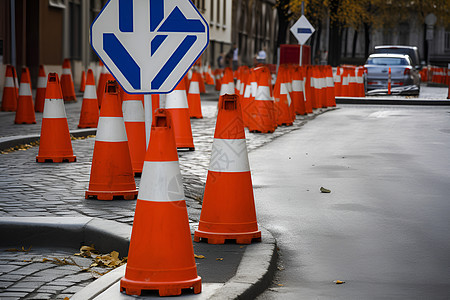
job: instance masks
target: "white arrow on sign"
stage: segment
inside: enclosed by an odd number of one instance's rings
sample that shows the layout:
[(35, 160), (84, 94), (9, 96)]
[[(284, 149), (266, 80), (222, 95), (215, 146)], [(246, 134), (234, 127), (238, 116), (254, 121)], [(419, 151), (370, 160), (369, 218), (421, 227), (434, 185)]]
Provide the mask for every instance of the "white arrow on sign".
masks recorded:
[(290, 29), (290, 30), (297, 39), (299, 43), (299, 44), (303, 45), (315, 31), (314, 27), (312, 26), (304, 15), (302, 15), (297, 21)]
[(162, 94), (171, 92), (207, 47), (209, 40), (209, 26), (190, 0), (167, 1), (163, 0), (110, 0), (96, 18), (91, 27), (91, 46), (122, 87), (129, 93), (155, 93)]

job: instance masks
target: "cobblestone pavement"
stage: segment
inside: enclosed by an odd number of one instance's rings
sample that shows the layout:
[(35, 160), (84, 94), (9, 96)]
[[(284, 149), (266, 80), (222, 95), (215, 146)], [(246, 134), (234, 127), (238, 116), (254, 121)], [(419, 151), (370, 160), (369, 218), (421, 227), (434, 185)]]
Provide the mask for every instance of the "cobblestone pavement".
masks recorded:
[[(111, 220), (132, 225), (136, 201), (130, 200), (96, 201), (98, 200), (84, 200), (84, 194), (88, 187), (93, 150), (95, 139), (91, 138), (72, 140), (73, 151), (77, 158), (76, 163), (44, 164), (34, 162), (38, 151), (38, 146), (29, 149), (0, 155), (0, 217), (35, 217), (39, 216), (80, 217), (94, 217)], [(49, 255), (65, 257), (72, 255), (73, 251), (54, 250), (50, 253), (40, 249), (33, 249), (29, 252), (5, 252), (0, 250), (0, 299), (62, 299), (69, 297), (94, 279), (92, 275), (82, 271), (76, 266), (59, 266), (49, 263), (38, 263)], [(179, 152), (180, 167), (183, 179), (190, 222), (199, 222), (202, 198), (209, 162), (215, 126), (215, 119), (217, 112), (217, 101), (202, 101), (203, 119), (191, 119), (195, 151)], [(298, 129), (306, 122), (329, 109), (321, 109), (308, 116), (298, 116), (292, 127), (280, 127), (272, 134), (257, 134), (246, 132), (248, 151), (251, 151), (290, 131)], [(18, 135), (39, 134), (42, 113), (36, 113), (37, 125), (14, 125), (14, 113), (0, 112), (0, 137)], [(81, 99), (76, 103), (65, 104), (70, 131), (77, 128), (81, 106)], [(139, 186), (140, 178), (136, 176), (136, 185)], [(31, 245), (17, 245), (16, 247), (28, 247)]]

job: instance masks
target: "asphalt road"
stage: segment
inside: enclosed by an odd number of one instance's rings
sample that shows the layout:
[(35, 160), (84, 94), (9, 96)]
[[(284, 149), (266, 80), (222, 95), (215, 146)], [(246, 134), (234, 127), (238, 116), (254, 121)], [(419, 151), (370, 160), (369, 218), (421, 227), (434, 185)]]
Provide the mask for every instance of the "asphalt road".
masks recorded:
[[(339, 105), (340, 109), (328, 112), (297, 130), (281, 137), (249, 154), (259, 223), (273, 233), (280, 249), (280, 264), (273, 286), (260, 296), (259, 300), (276, 299), (449, 299), (450, 295), (450, 132), (450, 107), (360, 106)], [(319, 192), (322, 186), (332, 191), (328, 194)], [(346, 281), (340, 285), (334, 284), (336, 280)]]

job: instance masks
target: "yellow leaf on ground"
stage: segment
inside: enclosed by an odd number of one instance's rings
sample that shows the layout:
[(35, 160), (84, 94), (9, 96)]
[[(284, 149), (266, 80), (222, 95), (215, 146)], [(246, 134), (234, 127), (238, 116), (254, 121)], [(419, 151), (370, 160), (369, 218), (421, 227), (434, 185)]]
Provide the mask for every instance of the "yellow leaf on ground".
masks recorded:
[(198, 255), (194, 254), (195, 259), (196, 258), (203, 259), (205, 258), (205, 256), (201, 255)]

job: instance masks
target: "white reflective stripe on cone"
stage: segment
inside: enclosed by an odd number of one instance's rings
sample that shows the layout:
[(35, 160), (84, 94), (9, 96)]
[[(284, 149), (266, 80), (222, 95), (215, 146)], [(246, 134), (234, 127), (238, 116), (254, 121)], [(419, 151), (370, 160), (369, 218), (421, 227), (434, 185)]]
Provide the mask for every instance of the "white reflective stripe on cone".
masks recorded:
[(334, 77), (334, 82), (336, 83), (341, 82), (341, 75), (334, 75), (333, 79)]
[(167, 109), (188, 108), (187, 98), (186, 91), (184, 90), (173, 90), (173, 91), (168, 94), (167, 93), (165, 107)]
[(139, 188), (138, 199), (140, 200), (156, 202), (162, 202), (183, 201), (185, 198), (181, 175), (178, 161), (158, 162), (144, 161), (144, 164)]
[(43, 118), (66, 118), (66, 114), (63, 100), (61, 99), (50, 99), (46, 98), (45, 101), (43, 114)]
[(125, 122), (145, 122), (144, 109), (142, 102), (143, 101), (137, 100), (125, 100), (127, 101), (123, 101), (122, 105), (123, 117)]
[(232, 95), (235, 94), (235, 87), (234, 82), (231, 82), (227, 84), (222, 84), (220, 94), (220, 96), (222, 96), (226, 94)]
[(31, 88), (29, 83), (20, 83), (19, 90), (19, 96), (32, 96)]
[(62, 74), (65, 75), (71, 75), (71, 69), (69, 68), (63, 68)]
[(37, 84), (37, 88), (46, 88), (47, 84), (47, 78), (42, 76), (39, 76), (38, 79)]
[(221, 172), (245, 172), (250, 171), (246, 143), (246, 139), (221, 139), (215, 138), (213, 142), (212, 152), (211, 157), (209, 168), (210, 171)]
[(292, 90), (295, 92), (302, 92), (303, 90), (302, 81), (300, 80), (293, 80), (292, 83)]
[(14, 78), (12, 77), (6, 77), (5, 80), (5, 86), (3, 87), (13, 88), (15, 87)]
[(287, 95), (288, 105), (292, 104), (291, 103), (291, 100), (290, 95), (288, 90), (287, 85), (286, 83), (281, 83), (280, 86), (280, 96), (281, 94), (283, 95)]
[(127, 137), (124, 122), (122, 117), (100, 117), (98, 123), (97, 130), (96, 141), (109, 142), (122, 142), (127, 141)]
[(191, 81), (190, 83), (189, 90), (189, 94), (200, 94), (199, 82), (197, 81)]
[(326, 77), (326, 86), (329, 87), (334, 87), (334, 82), (332, 77)]
[(266, 100), (264, 101), (272, 100), (272, 98), (270, 94), (270, 88), (267, 86), (259, 86), (257, 89), (257, 94), (256, 92), (255, 100)]
[(83, 98), (86, 99), (97, 99), (96, 89), (94, 85), (86, 85), (85, 88), (85, 90)]
[(246, 85), (244, 93), (244, 98), (250, 98), (251, 94), (251, 85)]
[(258, 87), (257, 82), (251, 82), (251, 95), (254, 97), (256, 97)]
[(349, 80), (347, 76), (344, 76), (342, 79), (342, 85), (348, 85), (349, 81)]

